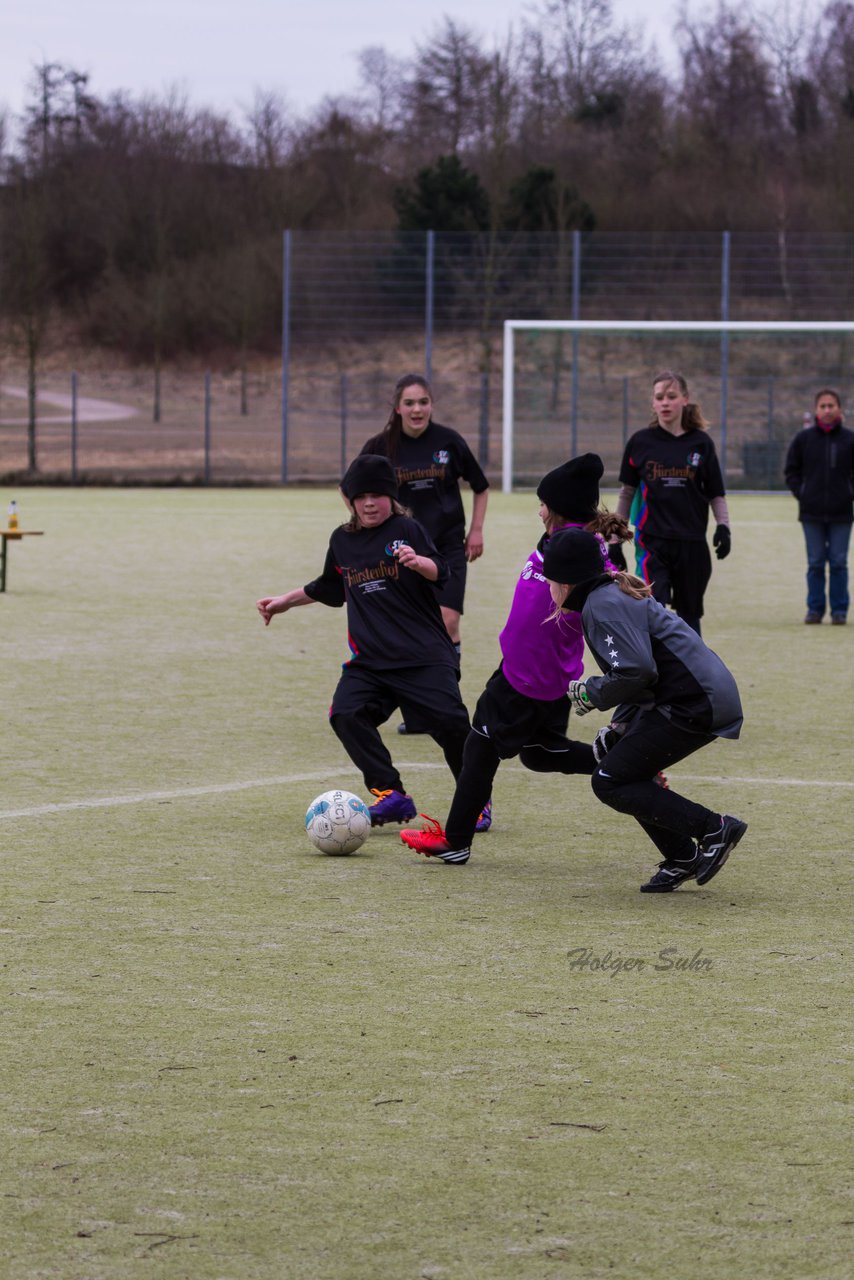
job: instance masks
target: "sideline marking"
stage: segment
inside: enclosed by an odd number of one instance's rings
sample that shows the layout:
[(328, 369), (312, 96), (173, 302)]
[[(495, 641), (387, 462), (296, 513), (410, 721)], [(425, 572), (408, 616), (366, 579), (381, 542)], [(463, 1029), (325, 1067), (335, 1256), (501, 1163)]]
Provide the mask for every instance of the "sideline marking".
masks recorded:
[[(227, 783), (126, 795), (68, 801), (14, 810), (0, 811), (0, 820), (45, 816), (58, 813), (129, 805), (224, 794), (311, 781), (327, 781), (340, 772), (337, 766), (305, 773)], [(745, 785), (770, 787), (841, 788), (854, 789), (854, 781), (834, 781), (826, 779), (764, 778), (733, 776), (732, 777), (678, 774), (678, 782), (693, 782), (717, 785)], [(417, 762), (400, 766), (409, 772), (442, 769), (446, 768), (444, 763)]]

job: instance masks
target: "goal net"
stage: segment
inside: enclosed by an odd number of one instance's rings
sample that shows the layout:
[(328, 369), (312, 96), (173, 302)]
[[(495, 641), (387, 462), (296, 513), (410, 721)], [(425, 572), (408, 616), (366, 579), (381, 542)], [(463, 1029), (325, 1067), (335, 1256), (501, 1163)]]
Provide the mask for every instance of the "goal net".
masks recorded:
[(815, 393), (824, 386), (835, 387), (845, 404), (854, 386), (854, 321), (534, 321), (510, 319), (504, 323), (502, 489), (535, 485), (545, 472), (566, 458), (591, 450), (600, 454), (605, 465), (604, 487), (615, 487), (625, 444), (630, 435), (651, 422), (652, 379), (664, 368), (681, 373), (709, 422), (729, 488), (762, 489), (783, 487), (782, 468), (789, 440), (812, 416)]

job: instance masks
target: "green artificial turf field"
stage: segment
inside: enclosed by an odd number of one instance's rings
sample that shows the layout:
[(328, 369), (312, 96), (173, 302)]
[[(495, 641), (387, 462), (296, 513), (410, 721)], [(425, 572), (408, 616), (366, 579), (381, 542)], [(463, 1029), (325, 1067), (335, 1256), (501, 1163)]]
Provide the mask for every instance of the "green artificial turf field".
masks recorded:
[[(10, 549), (8, 592), (0, 597), (3, 731), (0, 749), (2, 1220), (3, 1280), (174, 1280), (512, 1280), (849, 1276), (853, 1225), (845, 1102), (850, 1034), (851, 700), (854, 628), (804, 627), (804, 550), (789, 496), (733, 496), (734, 554), (713, 571), (704, 635), (737, 674), (747, 718), (741, 741), (716, 743), (672, 771), (671, 786), (749, 820), (749, 833), (716, 880), (663, 897), (638, 894), (657, 859), (636, 824), (597, 803), (585, 779), (543, 778), (507, 762), (497, 776), (494, 826), (462, 869), (421, 861), (386, 827), (349, 859), (314, 852), (301, 830), (306, 803), (333, 784), (365, 791), (325, 720), (345, 645), (343, 614), (315, 605), (262, 625), (253, 600), (314, 577), (343, 506), (333, 492), (119, 490), (17, 490), (21, 526), (46, 532)], [(518, 571), (540, 534), (533, 495), (492, 496), (483, 559), (472, 568), (463, 635), (463, 693), (470, 707), (498, 659), (497, 640)], [(452, 781), (430, 738), (399, 739), (390, 721), (387, 738), (420, 809), (444, 819)], [(603, 721), (593, 715), (572, 724), (589, 740)]]

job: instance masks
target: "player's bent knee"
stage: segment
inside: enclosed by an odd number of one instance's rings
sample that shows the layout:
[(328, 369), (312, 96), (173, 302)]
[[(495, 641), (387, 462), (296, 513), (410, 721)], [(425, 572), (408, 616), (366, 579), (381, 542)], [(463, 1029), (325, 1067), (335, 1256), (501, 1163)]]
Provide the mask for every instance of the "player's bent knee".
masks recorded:
[(591, 784), (593, 792), (600, 801), (612, 807), (620, 808), (620, 798), (621, 784), (615, 779), (598, 769), (591, 775)]
[(365, 727), (365, 718), (364, 713), (338, 712), (330, 715), (330, 724), (336, 735), (340, 738), (345, 738), (349, 735), (362, 731)]

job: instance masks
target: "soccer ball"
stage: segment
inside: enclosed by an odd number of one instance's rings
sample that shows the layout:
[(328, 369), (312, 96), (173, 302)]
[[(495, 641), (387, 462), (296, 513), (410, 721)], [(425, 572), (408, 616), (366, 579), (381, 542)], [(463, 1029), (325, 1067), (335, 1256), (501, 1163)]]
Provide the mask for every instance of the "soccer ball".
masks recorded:
[(336, 789), (322, 793), (311, 802), (306, 813), (305, 828), (310, 840), (321, 851), (331, 855), (344, 855), (352, 853), (362, 845), (371, 831), (371, 817), (367, 806), (358, 796), (345, 790)]

